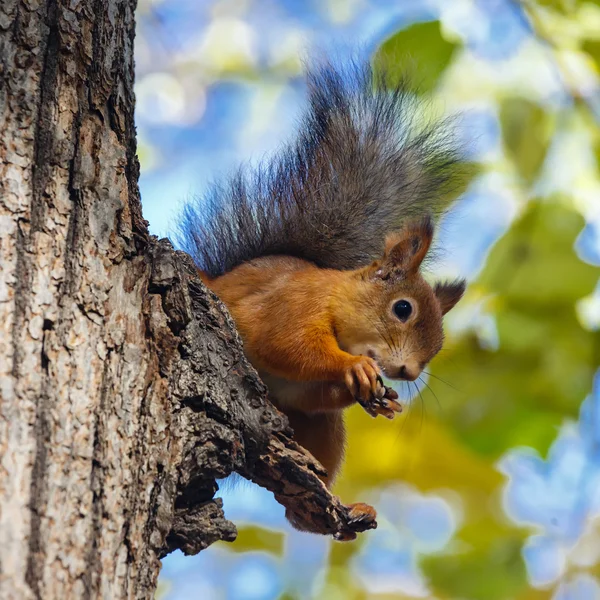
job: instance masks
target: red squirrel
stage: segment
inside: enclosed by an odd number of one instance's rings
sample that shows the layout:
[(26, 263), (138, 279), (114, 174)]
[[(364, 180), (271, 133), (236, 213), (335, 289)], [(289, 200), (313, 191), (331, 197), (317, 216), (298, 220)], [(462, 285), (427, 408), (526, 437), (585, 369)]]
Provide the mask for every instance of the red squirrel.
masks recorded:
[[(208, 196), (186, 206), (179, 233), (183, 248), (195, 258), (204, 281), (229, 308), (243, 341), (245, 352), (267, 386), (272, 402), (287, 415), (297, 441), (314, 455), (328, 471), (324, 482), (331, 487), (343, 459), (345, 442), (343, 410), (357, 402), (372, 416), (394, 417), (401, 409), (396, 392), (383, 386), (382, 378), (414, 381), (443, 345), (442, 317), (458, 302), (465, 290), (464, 280), (429, 285), (419, 271), (432, 242), (435, 218), (444, 210), (445, 200), (460, 169), (461, 155), (443, 124), (417, 125), (418, 102), (401, 83), (395, 82), (369, 65), (353, 63), (341, 69), (324, 62), (307, 73), (309, 103), (301, 122), (297, 138), (253, 171), (241, 170), (226, 183), (215, 185)], [(354, 512), (375, 515), (372, 507), (355, 504)]]

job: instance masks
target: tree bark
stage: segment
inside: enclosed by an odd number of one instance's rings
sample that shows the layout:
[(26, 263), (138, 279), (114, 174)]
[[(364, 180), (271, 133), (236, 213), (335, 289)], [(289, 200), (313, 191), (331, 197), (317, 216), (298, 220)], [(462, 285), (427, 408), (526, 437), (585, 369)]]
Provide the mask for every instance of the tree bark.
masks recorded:
[(151, 238), (141, 214), (134, 122), (133, 70), (134, 0), (3, 0), (0, 6), (0, 540), (0, 598), (36, 599), (95, 598), (153, 598), (161, 557), (176, 548), (194, 554), (218, 539), (234, 540), (235, 528), (223, 515), (214, 480), (236, 471), (264, 486), (314, 531), (347, 537), (376, 525), (372, 522), (352, 522), (347, 508), (327, 492), (317, 476), (323, 468), (292, 440), (286, 419), (267, 400), (265, 387), (246, 360), (228, 312), (198, 280), (190, 257), (174, 251), (168, 241)]

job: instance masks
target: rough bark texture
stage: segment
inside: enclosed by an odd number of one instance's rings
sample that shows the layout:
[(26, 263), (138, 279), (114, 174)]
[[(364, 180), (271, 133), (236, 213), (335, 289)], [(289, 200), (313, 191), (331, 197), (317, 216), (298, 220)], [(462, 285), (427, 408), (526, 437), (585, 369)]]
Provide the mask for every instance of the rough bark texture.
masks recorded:
[(193, 554), (219, 539), (234, 540), (236, 532), (214, 497), (215, 479), (236, 471), (268, 488), (316, 532), (347, 535), (373, 527), (373, 522), (352, 522), (347, 509), (328, 493), (317, 477), (321, 467), (291, 440), (286, 420), (267, 400), (265, 388), (245, 359), (228, 312), (198, 280), (188, 257), (174, 251), (167, 241), (150, 238), (141, 214), (133, 116), (134, 0), (3, 0), (0, 6), (0, 540), (0, 599), (153, 598), (161, 556), (176, 548)]

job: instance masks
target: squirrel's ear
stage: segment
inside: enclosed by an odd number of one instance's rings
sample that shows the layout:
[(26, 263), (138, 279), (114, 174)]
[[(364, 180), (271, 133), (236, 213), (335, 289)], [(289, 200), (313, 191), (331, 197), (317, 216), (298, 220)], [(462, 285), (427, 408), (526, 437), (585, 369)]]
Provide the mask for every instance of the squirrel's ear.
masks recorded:
[(466, 283), (464, 279), (460, 279), (453, 282), (437, 283), (434, 288), (434, 292), (440, 304), (443, 316), (450, 311), (458, 302), (464, 294), (466, 287)]
[(377, 272), (378, 277), (386, 279), (394, 272), (409, 275), (414, 273), (418, 270), (430, 247), (434, 229), (432, 220), (428, 217), (408, 223), (401, 231), (388, 235), (385, 244), (385, 253)]

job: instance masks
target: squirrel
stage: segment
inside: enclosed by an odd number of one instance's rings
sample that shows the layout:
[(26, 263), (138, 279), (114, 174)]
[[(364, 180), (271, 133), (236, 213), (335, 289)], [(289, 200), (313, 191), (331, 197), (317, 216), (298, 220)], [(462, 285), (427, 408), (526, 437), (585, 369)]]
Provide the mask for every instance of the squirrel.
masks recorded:
[[(464, 279), (430, 285), (419, 271), (432, 243), (435, 219), (444, 211), (447, 197), (460, 172), (461, 154), (445, 122), (418, 123), (421, 105), (404, 81), (396, 81), (372, 65), (352, 61), (342, 68), (325, 61), (307, 70), (308, 107), (300, 120), (298, 137), (253, 170), (242, 168), (224, 183), (213, 184), (207, 196), (184, 206), (178, 233), (180, 246), (194, 258), (204, 283), (225, 303), (242, 338), (246, 355), (267, 386), (271, 401), (288, 416), (296, 441), (311, 452), (326, 469), (325, 484), (331, 488), (343, 460), (345, 444), (344, 409), (358, 402), (372, 416), (394, 417), (402, 408), (395, 391), (384, 386), (382, 378), (414, 381), (443, 345), (442, 316), (454, 307), (465, 291)], [(355, 518), (375, 518), (374, 508), (362, 503), (350, 506)], [(287, 515), (297, 529), (304, 527)]]

